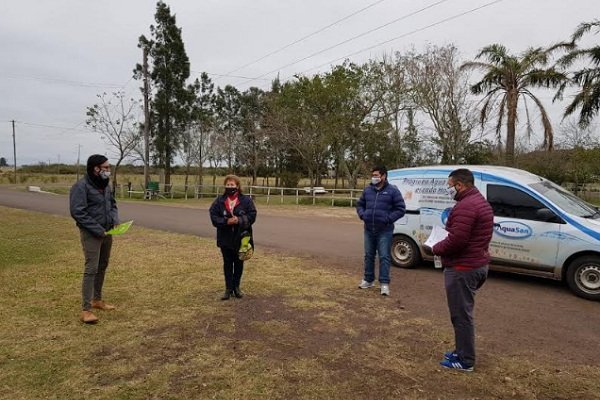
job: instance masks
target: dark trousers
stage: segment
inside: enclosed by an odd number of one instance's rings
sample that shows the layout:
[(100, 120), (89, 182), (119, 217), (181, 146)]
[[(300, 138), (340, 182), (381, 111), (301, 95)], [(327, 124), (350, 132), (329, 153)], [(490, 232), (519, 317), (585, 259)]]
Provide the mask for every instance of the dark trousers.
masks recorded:
[(239, 259), (237, 251), (233, 249), (221, 248), (223, 259), (223, 266), (226, 288), (232, 290), (239, 287), (243, 271), (244, 262)]
[(85, 266), (82, 284), (82, 310), (91, 310), (91, 300), (102, 300), (102, 290), (106, 271), (108, 264), (112, 246), (112, 236), (108, 235), (102, 238), (96, 237), (84, 229), (80, 229), (80, 238), (83, 249), (85, 260)]
[(468, 366), (473, 366), (475, 362), (475, 342), (474, 319), (474, 300), (476, 292), (486, 281), (488, 272), (488, 265), (475, 269), (458, 271), (453, 268), (445, 268), (444, 273), (444, 279), (448, 305), (455, 336), (455, 351), (463, 363)]

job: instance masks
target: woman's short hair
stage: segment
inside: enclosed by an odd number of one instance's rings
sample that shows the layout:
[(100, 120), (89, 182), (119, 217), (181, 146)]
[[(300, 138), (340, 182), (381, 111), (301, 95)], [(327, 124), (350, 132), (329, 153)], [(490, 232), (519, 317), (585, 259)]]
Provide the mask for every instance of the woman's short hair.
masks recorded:
[(236, 175), (230, 174), (232, 175), (227, 175), (224, 179), (224, 186), (226, 185), (228, 181), (232, 181), (235, 182), (236, 185), (239, 193), (242, 193), (242, 187), (240, 178)]

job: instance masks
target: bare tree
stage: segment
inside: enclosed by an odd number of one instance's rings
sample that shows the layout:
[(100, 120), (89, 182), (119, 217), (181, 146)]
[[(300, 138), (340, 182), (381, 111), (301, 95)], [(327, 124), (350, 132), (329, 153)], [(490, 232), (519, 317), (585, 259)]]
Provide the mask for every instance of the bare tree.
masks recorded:
[(197, 184), (203, 185), (203, 167), (208, 158), (211, 131), (214, 131), (216, 124), (216, 97), (214, 91), (214, 85), (207, 73), (203, 72), (199, 81), (197, 78), (191, 88), (195, 94), (195, 100), (192, 107), (192, 116), (191, 133), (193, 136), (190, 145), (190, 151), (197, 166)]
[(429, 117), (436, 133), (432, 140), (441, 148), (442, 163), (457, 163), (461, 158), (461, 152), (469, 142), (472, 128), (476, 125), (475, 107), (469, 97), (469, 88), (465, 73), (460, 70), (458, 63), (458, 49), (452, 45), (442, 47), (430, 46), (422, 53), (417, 53), (413, 50), (406, 55), (397, 54), (397, 61), (402, 69), (407, 74), (415, 106)]
[(574, 148), (589, 149), (595, 147), (598, 142), (598, 138), (588, 124), (585, 128), (582, 128), (579, 122), (571, 118), (564, 121), (560, 124), (558, 143), (561, 148), (566, 149), (576, 149)]
[(123, 161), (132, 154), (142, 139), (138, 119), (141, 108), (140, 101), (132, 99), (126, 99), (124, 92), (116, 92), (109, 96), (105, 93), (98, 95), (99, 103), (87, 108), (87, 117), (86, 124), (95, 132), (99, 133), (104, 141), (109, 145), (114, 148), (117, 161), (114, 168), (113, 185), (117, 187), (117, 176), (118, 168)]
[(220, 134), (221, 147), (224, 147), (226, 150), (223, 155), (226, 161), (229, 172), (233, 172), (237, 157), (237, 151), (241, 129), (242, 120), (240, 111), (241, 107), (241, 93), (234, 87), (228, 84), (224, 89), (218, 88), (216, 93), (215, 104), (215, 119), (216, 121), (215, 128)]
[(212, 184), (216, 186), (216, 173), (217, 169), (225, 158), (227, 153), (227, 147), (221, 139), (220, 134), (217, 130), (210, 130), (207, 135), (207, 144), (206, 148), (205, 155), (213, 172)]

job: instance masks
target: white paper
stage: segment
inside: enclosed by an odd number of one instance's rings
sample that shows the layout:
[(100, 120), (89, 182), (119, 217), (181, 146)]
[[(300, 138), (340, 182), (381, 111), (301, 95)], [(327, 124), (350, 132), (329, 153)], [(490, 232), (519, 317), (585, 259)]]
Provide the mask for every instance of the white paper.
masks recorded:
[(434, 245), (440, 242), (445, 239), (448, 235), (448, 233), (445, 229), (440, 226), (434, 226), (430, 235), (424, 244), (429, 247), (433, 248)]

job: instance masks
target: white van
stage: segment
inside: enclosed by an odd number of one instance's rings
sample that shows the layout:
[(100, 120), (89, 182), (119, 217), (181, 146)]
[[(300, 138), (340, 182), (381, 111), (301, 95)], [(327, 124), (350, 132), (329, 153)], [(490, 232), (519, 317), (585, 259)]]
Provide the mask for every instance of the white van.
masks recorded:
[(600, 300), (600, 211), (561, 187), (546, 179), (522, 170), (507, 167), (462, 165), (458, 166), (434, 166), (392, 170), (388, 172), (388, 180), (399, 188), (406, 203), (406, 215), (395, 224), (392, 257), (393, 265), (405, 268), (414, 268), (424, 259), (432, 259), (421, 251), (421, 247), (435, 225), (444, 226), (455, 201), (450, 199), (446, 192), (448, 175), (457, 168), (467, 168), (473, 172), (476, 186), (494, 209), (494, 232), (490, 246), (491, 269), (537, 276), (566, 281), (571, 290), (578, 296), (593, 300)]

